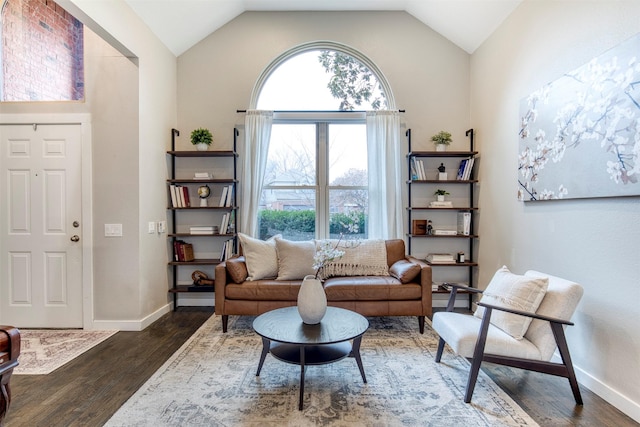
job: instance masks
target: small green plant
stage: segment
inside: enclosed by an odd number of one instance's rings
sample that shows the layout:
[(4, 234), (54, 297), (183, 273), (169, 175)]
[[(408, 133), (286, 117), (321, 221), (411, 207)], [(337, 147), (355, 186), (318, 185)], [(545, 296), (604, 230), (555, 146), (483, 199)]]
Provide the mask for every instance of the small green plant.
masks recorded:
[(452, 142), (451, 133), (443, 131), (440, 131), (440, 132), (436, 134), (431, 137), (431, 141), (436, 145), (448, 145)]
[(448, 195), (451, 194), (445, 190), (439, 189), (437, 189), (434, 194), (437, 196), (441, 196)]
[(191, 136), (191, 141), (193, 145), (203, 144), (210, 145), (213, 140), (211, 132), (207, 129), (203, 128), (199, 128), (192, 131)]

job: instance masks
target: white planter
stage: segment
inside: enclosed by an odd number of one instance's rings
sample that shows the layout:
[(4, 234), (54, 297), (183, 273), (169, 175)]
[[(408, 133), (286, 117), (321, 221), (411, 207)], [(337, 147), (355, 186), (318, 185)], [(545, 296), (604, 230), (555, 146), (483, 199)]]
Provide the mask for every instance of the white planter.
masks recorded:
[(326, 312), (327, 306), (327, 301), (325, 292), (321, 281), (316, 279), (314, 275), (306, 275), (303, 281), (298, 294), (297, 306), (300, 316), (305, 324), (319, 324)]
[(447, 147), (447, 145), (443, 144), (437, 144), (436, 147), (436, 151), (443, 152), (441, 151), (446, 151)]
[(437, 196), (437, 201), (440, 202), (444, 202), (445, 200), (445, 196), (443, 195), (437, 195), (436, 198)]
[(200, 143), (195, 145), (197, 150), (200, 151), (207, 151), (209, 147), (209, 145), (208, 144)]

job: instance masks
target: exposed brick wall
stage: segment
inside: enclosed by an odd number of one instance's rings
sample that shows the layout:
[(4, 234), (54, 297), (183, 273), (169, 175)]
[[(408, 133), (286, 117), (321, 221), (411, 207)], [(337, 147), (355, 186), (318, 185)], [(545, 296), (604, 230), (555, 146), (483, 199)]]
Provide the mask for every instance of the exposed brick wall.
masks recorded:
[(2, 42), (2, 101), (43, 101), (82, 100), (84, 96), (83, 43), (83, 25), (52, 0), (6, 0), (1, 14)]

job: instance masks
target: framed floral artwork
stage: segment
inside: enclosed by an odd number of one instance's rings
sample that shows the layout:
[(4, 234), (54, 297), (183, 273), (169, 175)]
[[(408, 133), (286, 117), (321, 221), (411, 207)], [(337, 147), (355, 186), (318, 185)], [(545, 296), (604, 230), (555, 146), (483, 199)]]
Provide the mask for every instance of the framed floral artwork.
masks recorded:
[(640, 38), (639, 34), (575, 70), (540, 88), (521, 101), (520, 114), (518, 173), (518, 199), (523, 201), (624, 196), (640, 195), (640, 160)]

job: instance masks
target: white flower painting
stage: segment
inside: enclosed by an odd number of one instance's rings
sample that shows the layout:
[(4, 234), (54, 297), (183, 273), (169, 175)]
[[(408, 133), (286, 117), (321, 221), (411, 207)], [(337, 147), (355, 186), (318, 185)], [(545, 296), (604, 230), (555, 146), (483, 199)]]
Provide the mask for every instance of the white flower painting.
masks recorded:
[(521, 102), (520, 145), (518, 164), (518, 199), (525, 201), (578, 198), (629, 196), (640, 194), (640, 80), (640, 34), (586, 64), (537, 90)]

